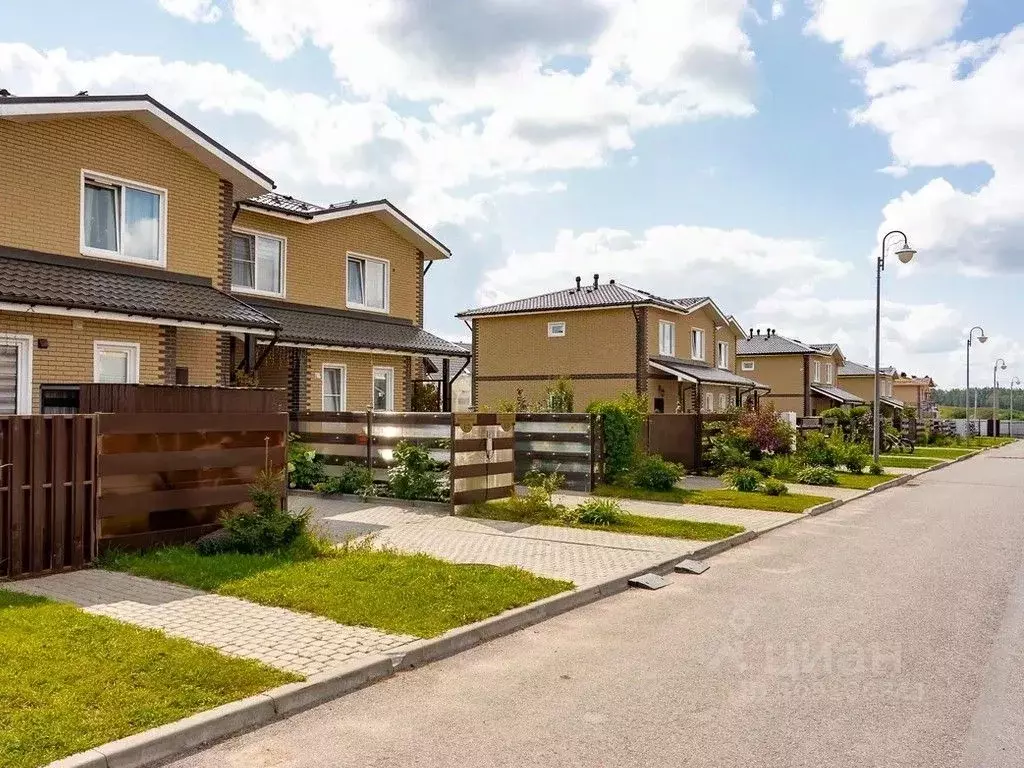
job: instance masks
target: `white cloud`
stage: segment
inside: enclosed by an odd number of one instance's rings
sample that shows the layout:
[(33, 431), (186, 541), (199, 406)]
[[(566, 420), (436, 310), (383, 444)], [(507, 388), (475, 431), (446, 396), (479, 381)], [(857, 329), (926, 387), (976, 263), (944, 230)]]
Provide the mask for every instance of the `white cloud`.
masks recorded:
[(221, 9), (211, 0), (158, 0), (161, 7), (169, 13), (195, 23), (214, 23), (221, 18)]
[(909, 169), (904, 166), (898, 165), (890, 165), (878, 170), (878, 172), (896, 178), (903, 178), (909, 173)]
[(782, 0), (773, 0), (771, 7), (771, 16), (773, 20), (779, 20), (785, 15), (785, 6)]
[(888, 137), (895, 168), (988, 166), (992, 176), (977, 189), (959, 189), (945, 176), (937, 176), (916, 190), (905, 192), (885, 205), (879, 233), (895, 227), (906, 231), (920, 251), (920, 264), (953, 263), (965, 274), (982, 275), (1024, 270), (1024, 156), (1020, 151), (1024, 136), (1024, 36), (1024, 24), (1003, 36), (974, 42), (944, 44), (885, 67), (867, 67), (863, 83), (870, 101), (853, 115), (856, 123), (873, 127)]
[(581, 233), (561, 230), (550, 250), (530, 253), (512, 253), (503, 265), (486, 272), (476, 300), (482, 305), (520, 297), (544, 293), (573, 285), (575, 275), (602, 274), (602, 280), (610, 279), (664, 296), (684, 296), (709, 293), (722, 298), (723, 310), (736, 313), (767, 287), (808, 283), (846, 275), (850, 265), (821, 256), (819, 245), (808, 241), (767, 238), (747, 231), (687, 226), (658, 226), (637, 235), (622, 230), (602, 229)]
[(813, 14), (806, 26), (807, 33), (817, 35), (826, 41), (840, 44), (844, 57), (852, 59), (867, 56), (880, 46), (887, 55), (898, 55), (917, 50), (946, 39), (959, 27), (968, 0), (809, 0)]

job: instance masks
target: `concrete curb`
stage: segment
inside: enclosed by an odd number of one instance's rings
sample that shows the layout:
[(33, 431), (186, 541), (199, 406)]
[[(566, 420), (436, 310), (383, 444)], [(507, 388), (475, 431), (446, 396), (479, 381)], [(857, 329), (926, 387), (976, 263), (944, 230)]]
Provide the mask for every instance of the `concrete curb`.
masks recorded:
[(395, 674), (392, 659), (385, 656), (375, 656), (352, 662), (330, 672), (312, 676), (304, 682), (285, 685), (248, 698), (226, 704), (50, 763), (48, 768), (139, 768), (188, 752), (336, 698)]
[(390, 497), (382, 496), (365, 498), (355, 494), (323, 494), (315, 491), (302, 489), (289, 489), (287, 495), (307, 498), (318, 499), (346, 501), (363, 504), (374, 505), (384, 505), (412, 509), (429, 509), (451, 514), (451, 504), (447, 502), (397, 499)]

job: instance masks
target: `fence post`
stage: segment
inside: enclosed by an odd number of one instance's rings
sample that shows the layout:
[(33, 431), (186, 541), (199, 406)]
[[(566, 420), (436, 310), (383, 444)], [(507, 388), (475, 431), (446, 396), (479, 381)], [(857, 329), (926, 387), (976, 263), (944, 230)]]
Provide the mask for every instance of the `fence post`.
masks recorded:
[(367, 466), (372, 473), (373, 470), (373, 444), (374, 440), (373, 431), (373, 411), (368, 409), (366, 413), (367, 448), (366, 461), (367, 459)]
[(590, 492), (594, 490), (597, 484), (596, 477), (596, 458), (597, 442), (596, 438), (597, 420), (597, 415), (592, 413), (590, 416)]

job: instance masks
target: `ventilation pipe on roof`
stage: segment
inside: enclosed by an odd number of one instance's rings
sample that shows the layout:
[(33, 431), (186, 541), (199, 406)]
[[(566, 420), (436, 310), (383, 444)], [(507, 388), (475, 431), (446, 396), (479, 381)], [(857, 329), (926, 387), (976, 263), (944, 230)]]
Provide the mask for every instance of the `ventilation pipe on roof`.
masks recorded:
[(594, 281), (592, 286), (596, 289), (598, 287), (599, 283), (599, 274), (595, 273), (593, 277)]
[(749, 339), (751, 339), (752, 341), (754, 334), (754, 329), (752, 326), (749, 330)]
[(616, 283), (615, 279), (610, 279), (609, 282), (610, 285), (615, 285)]
[(757, 336), (761, 336), (761, 330), (759, 327), (757, 330)]
[(576, 290), (578, 293), (581, 289), (581, 278), (580, 276), (576, 276), (575, 281), (576, 279)]

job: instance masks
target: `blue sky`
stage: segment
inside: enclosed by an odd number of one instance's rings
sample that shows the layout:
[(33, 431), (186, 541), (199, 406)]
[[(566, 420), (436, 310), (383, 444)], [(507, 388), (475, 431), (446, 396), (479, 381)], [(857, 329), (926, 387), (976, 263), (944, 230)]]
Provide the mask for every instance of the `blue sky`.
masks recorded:
[(963, 379), (963, 341), (971, 325), (983, 324), (992, 340), (975, 355), (975, 376), (988, 381), (994, 358), (1005, 357), (1014, 375), (1024, 374), (1024, 343), (1017, 332), (1024, 259), (1024, 5), (998, 0), (845, 0), (437, 0), (429, 4), (413, 0), (92, 0), (88, 15), (66, 0), (0, 2), (0, 85), (18, 94), (148, 92), (260, 166), (283, 191), (321, 203), (386, 196), (438, 234), (456, 254), (427, 277), (427, 327), (452, 339), (467, 335), (454, 312), (479, 304), (557, 289), (593, 272), (666, 295), (712, 295), (746, 327), (770, 327), (806, 341), (839, 341), (849, 357), (869, 363), (873, 336), (873, 259), (882, 232), (903, 228), (921, 253), (910, 268), (893, 263), (885, 274), (884, 362), (957, 386)]

